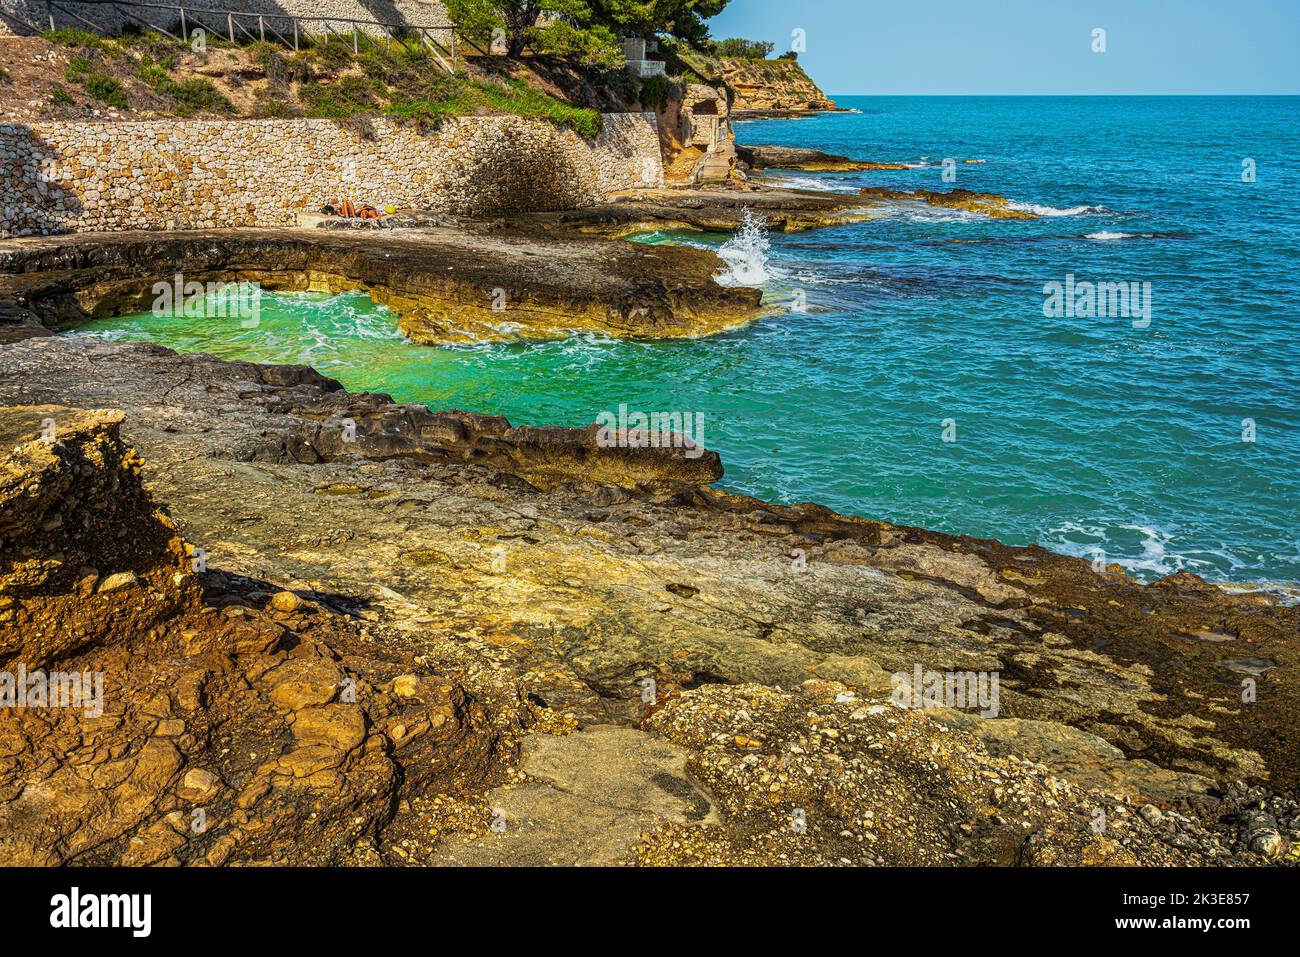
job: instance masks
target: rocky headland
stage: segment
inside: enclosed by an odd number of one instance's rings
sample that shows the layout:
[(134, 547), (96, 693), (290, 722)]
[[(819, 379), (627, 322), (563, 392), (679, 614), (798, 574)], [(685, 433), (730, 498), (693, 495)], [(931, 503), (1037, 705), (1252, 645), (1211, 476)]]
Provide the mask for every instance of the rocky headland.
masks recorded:
[(763, 59), (724, 58), (720, 61), (720, 73), (734, 94), (732, 114), (737, 119), (784, 118), (837, 110), (836, 106), (807, 74), (796, 60), (787, 58)]
[(607, 241), (575, 231), (562, 236), (535, 229), (482, 226), (471, 231), (423, 223), (416, 229), (354, 230), (240, 230), (87, 234), (14, 240), (0, 251), (0, 303), (25, 329), (35, 322), (55, 330), (92, 316), (147, 310), (155, 297), (151, 287), (183, 273), (187, 282), (257, 282), (263, 289), (338, 291), (362, 289), (400, 315), (402, 331), (415, 342), (451, 342), (511, 336), (545, 337), (592, 329), (609, 334), (671, 338), (704, 335), (747, 322), (757, 314), (761, 295), (755, 290), (725, 288), (714, 281), (717, 259), (705, 250)]
[(734, 231), (750, 216), (760, 216), (769, 227), (788, 232), (872, 219), (901, 202), (961, 209), (996, 218), (1033, 218), (993, 193), (867, 188), (847, 195), (759, 188), (638, 190), (620, 194), (607, 202), (570, 211), (526, 213), (494, 220), (469, 222), (441, 214), (404, 213), (378, 222), (331, 220), (321, 225), (336, 228), (150, 231), (83, 233), (13, 239), (0, 246), (0, 342), (66, 329), (90, 318), (147, 310), (155, 297), (153, 286), (183, 273), (187, 282), (251, 282), (267, 290), (364, 291), (399, 314), (402, 332), (418, 344), (556, 337), (587, 330), (614, 336), (678, 339), (708, 335), (751, 322), (761, 314), (761, 291), (718, 284), (719, 260), (709, 251), (680, 246), (628, 243), (620, 237), (662, 229)]

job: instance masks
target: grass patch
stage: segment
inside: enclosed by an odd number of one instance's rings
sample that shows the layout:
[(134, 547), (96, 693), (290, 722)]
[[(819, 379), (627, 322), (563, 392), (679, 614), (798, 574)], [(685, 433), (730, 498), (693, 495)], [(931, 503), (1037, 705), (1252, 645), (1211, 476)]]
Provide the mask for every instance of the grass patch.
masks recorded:
[(390, 50), (371, 47), (355, 53), (349, 44), (336, 39), (318, 40), (296, 58), (284, 58), (277, 52), (267, 52), (265, 62), (270, 69), (279, 58), (288, 73), (312, 77), (343, 72), (336, 80), (309, 79), (300, 89), (308, 117), (337, 119), (366, 114), (382, 114), (402, 119), (438, 122), (450, 117), (486, 114), (510, 114), (545, 120), (588, 139), (598, 137), (604, 123), (598, 111), (576, 106), (539, 90), (516, 78), (494, 81), (477, 81), (462, 74), (448, 75), (435, 65), (425, 48), (395, 39)]
[(112, 77), (98, 71), (90, 58), (84, 55), (79, 54), (71, 58), (65, 70), (64, 78), (67, 83), (82, 85), (88, 94), (106, 105), (120, 109), (127, 109), (129, 105), (125, 91), (119, 82)]
[(70, 83), (80, 83), (93, 71), (93, 67), (89, 59), (82, 55), (73, 56), (65, 70), (64, 79)]
[(317, 118), (343, 118), (360, 114), (378, 112), (381, 91), (371, 79), (365, 76), (349, 74), (332, 83), (310, 83), (303, 88), (302, 94), (308, 106), (307, 116)]
[(47, 40), (66, 47), (99, 51), (114, 56), (120, 55), (122, 51), (116, 43), (109, 39), (88, 31), (73, 27), (64, 27), (56, 30), (46, 31), (41, 35)]
[(51, 92), (50, 99), (52, 104), (58, 106), (65, 106), (75, 104), (75, 98), (70, 94), (61, 85), (55, 85)]
[(603, 129), (603, 118), (599, 112), (590, 108), (578, 107), (531, 87), (522, 80), (510, 79), (502, 86), (485, 83), (471, 84), (478, 96), (496, 112), (508, 113), (550, 121), (557, 126), (571, 129), (585, 139), (595, 139)]
[(603, 119), (597, 111), (567, 103), (514, 79), (499, 86), (494, 83), (480, 83), (456, 77), (434, 96), (396, 96), (383, 112), (407, 120), (430, 120), (437, 122), (456, 116), (475, 116), (482, 113), (503, 113), (549, 121), (556, 126), (571, 130), (584, 139), (596, 139), (603, 128)]
[(287, 119), (296, 117), (296, 113), (288, 104), (281, 100), (263, 98), (258, 101), (254, 108), (254, 118), (261, 119)]
[(193, 77), (180, 82), (168, 82), (165, 91), (177, 101), (176, 112), (179, 116), (190, 116), (200, 112), (221, 113), (234, 113), (233, 104), (221, 93), (210, 80), (200, 77)]
[(118, 81), (104, 74), (92, 73), (85, 77), (84, 86), (88, 94), (109, 106), (121, 109), (127, 109), (129, 105), (124, 90)]
[[(303, 48), (295, 53), (265, 41), (238, 45), (240, 57), (255, 60), (269, 82), (257, 94), (254, 116), (342, 119), (368, 115), (437, 122), (449, 117), (489, 114), (517, 115), (546, 121), (591, 140), (599, 135), (603, 124), (598, 110), (580, 107), (535, 88), (520, 78), (478, 80), (465, 74), (448, 75), (415, 36), (394, 36), (388, 45), (365, 42), (355, 52), (350, 41), (338, 38), (303, 37)], [(111, 40), (73, 27), (47, 33), (46, 38), (76, 50), (64, 72), (67, 84), (82, 84), (93, 97), (115, 107), (128, 108), (123, 84), (107, 74), (137, 78), (174, 103), (173, 111), (178, 117), (206, 113), (234, 115), (235, 107), (211, 80), (201, 77), (177, 80), (177, 70), (191, 61), (187, 45), (152, 31), (142, 31)], [(661, 79), (642, 93), (660, 103), (668, 94)], [(108, 71), (107, 58), (126, 60)], [(636, 82), (623, 72), (622, 78), (630, 85)], [(209, 48), (217, 38), (208, 36)]]
[(476, 115), (487, 113), (517, 115), (551, 122), (558, 127), (571, 129), (584, 139), (595, 139), (603, 129), (603, 119), (597, 110), (574, 106), (529, 86), (521, 80), (508, 80), (501, 84), (474, 81), (461, 77), (449, 78), (440, 89), (429, 91), (432, 95), (420, 96), (397, 95), (384, 111), (388, 115), (405, 119), (440, 121), (449, 117)]

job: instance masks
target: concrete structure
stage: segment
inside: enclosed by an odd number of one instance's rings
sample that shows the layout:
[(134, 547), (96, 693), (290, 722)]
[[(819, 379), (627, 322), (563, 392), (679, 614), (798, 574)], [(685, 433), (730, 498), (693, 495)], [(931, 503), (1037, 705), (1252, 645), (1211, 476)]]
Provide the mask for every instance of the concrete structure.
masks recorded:
[(642, 78), (665, 75), (667, 65), (661, 60), (654, 60), (646, 58), (649, 52), (656, 52), (658, 47), (657, 41), (640, 38), (623, 38), (623, 50), (627, 63), (627, 68), (634, 75)]

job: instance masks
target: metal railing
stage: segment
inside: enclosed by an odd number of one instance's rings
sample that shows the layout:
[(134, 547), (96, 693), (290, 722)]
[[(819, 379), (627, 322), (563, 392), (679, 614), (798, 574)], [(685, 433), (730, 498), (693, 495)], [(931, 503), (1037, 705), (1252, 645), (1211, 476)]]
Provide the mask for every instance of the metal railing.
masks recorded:
[[(323, 37), (327, 42), (336, 39), (351, 45), (355, 54), (360, 52), (363, 42), (370, 47), (391, 52), (393, 44), (406, 45), (407, 39), (414, 39), (418, 48), (425, 50), (447, 73), (454, 73), (457, 66), (457, 39), (453, 23), (417, 24), (364, 20), (335, 16), (328, 17), (254, 13), (210, 7), (198, 7), (170, 4), (123, 2), (117, 0), (77, 0), (78, 7), (95, 6), (111, 10), (121, 23), (129, 22), (188, 43), (197, 29), (219, 36), (233, 44), (244, 42), (277, 42), (296, 51), (313, 37)], [(112, 28), (88, 19), (54, 0), (46, 0), (46, 19), (50, 30), (58, 29), (57, 13), (106, 36), (114, 34)], [(126, 7), (145, 12), (140, 16)], [(163, 22), (164, 13), (175, 14)], [(37, 26), (23, 20), (29, 28)], [(319, 29), (308, 29), (314, 23)]]

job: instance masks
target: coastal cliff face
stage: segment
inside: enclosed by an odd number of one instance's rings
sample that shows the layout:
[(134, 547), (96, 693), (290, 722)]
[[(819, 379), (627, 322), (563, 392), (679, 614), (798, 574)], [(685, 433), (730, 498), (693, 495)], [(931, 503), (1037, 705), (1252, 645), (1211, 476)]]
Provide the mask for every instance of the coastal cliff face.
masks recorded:
[[(168, 503), (185, 540), (205, 553), (206, 571), (187, 574), (203, 601), (143, 634), (129, 630), (58, 659), (64, 667), (105, 672), (113, 728), (79, 750), (30, 714), (6, 739), (6, 861), (387, 861), (391, 863), (1205, 863), (1282, 859), (1300, 836), (1295, 804), (1258, 786), (1292, 787), (1297, 615), (1267, 597), (1232, 597), (1186, 574), (1148, 587), (1061, 556), (846, 517), (815, 506), (784, 508), (709, 489), (718, 463), (684, 467), (671, 450), (595, 449), (581, 431), (512, 429), (502, 420), (395, 405), (385, 397), (351, 395), (307, 369), (222, 362), (144, 345), (38, 336), (0, 348), (0, 404), (122, 409), (125, 438), (145, 457), (148, 494)], [(919, 665), (942, 671), (1001, 671), (1001, 715), (994, 721), (956, 710), (902, 708), (890, 697), (891, 676)], [(1257, 677), (1260, 705), (1243, 702), (1231, 662), (1248, 657), (1276, 665)], [(35, 514), (6, 545), (45, 557)], [(594, 818), (618, 820), (597, 842), (573, 840)], [(5, 421), (39, 424), (39, 410), (7, 408)], [(339, 442), (336, 422), (353, 420), (358, 442)], [(56, 733), (73, 734), (81, 718), (58, 716)], [(53, 843), (24, 822), (52, 821)], [(17, 613), (38, 615), (42, 606), (23, 595)], [(208, 824), (198, 835), (187, 827), (196, 807)]]
[(734, 114), (742, 117), (746, 114), (782, 114), (835, 109), (835, 105), (810, 78), (797, 61), (786, 59), (757, 60), (728, 58), (719, 61), (723, 78), (735, 93), (732, 105)]

